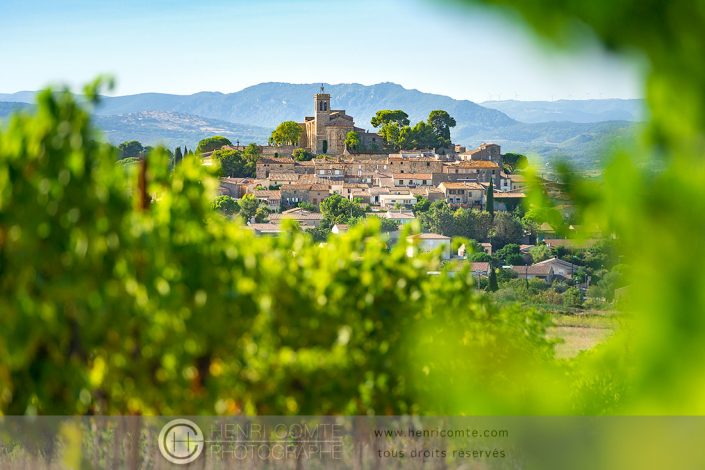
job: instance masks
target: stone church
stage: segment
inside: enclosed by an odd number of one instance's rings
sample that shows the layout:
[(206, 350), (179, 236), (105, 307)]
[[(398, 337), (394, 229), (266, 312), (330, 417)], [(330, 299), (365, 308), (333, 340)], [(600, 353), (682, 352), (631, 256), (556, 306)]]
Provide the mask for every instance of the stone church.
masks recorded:
[(383, 141), (377, 133), (371, 133), (359, 127), (355, 127), (353, 118), (346, 114), (345, 110), (333, 110), (330, 106), (330, 94), (325, 93), (322, 86), (320, 92), (314, 95), (314, 116), (305, 117), (305, 121), (300, 124), (303, 129), (300, 146), (311, 152), (317, 154), (339, 155), (345, 153), (346, 148), (344, 142), (349, 131), (356, 131), (360, 138), (361, 145), (368, 150), (381, 150), (383, 146)]

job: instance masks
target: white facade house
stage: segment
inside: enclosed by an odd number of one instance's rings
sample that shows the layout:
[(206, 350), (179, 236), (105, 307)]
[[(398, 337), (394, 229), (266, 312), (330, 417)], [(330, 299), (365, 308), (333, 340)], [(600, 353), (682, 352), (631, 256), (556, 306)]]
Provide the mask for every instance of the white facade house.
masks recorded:
[(380, 215), (382, 217), (393, 221), (400, 225), (411, 223), (416, 220), (416, 218), (413, 213), (409, 212), (399, 212), (390, 210)]
[(407, 249), (407, 256), (412, 257), (419, 252), (430, 252), (440, 248), (442, 259), (450, 259), (451, 255), (451, 238), (443, 235), (431, 233), (423, 233), (407, 237), (408, 246)]
[(398, 205), (402, 207), (411, 207), (415, 205), (417, 201), (416, 197), (412, 195), (408, 194), (380, 194), (379, 197), (379, 203), (381, 207), (386, 209), (393, 208)]

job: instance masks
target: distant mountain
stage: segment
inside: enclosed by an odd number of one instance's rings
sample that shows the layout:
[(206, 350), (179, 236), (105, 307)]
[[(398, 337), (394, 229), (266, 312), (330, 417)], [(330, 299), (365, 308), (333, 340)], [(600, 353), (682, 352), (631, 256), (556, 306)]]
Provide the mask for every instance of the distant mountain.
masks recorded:
[(638, 99), (596, 99), (593, 100), (526, 101), (509, 100), (505, 101), (491, 101), (483, 102), (482, 106), (498, 110), (519, 121), (529, 123), (564, 121), (579, 123), (593, 123), (619, 120), (637, 122), (644, 121), (646, 113), (644, 100)]
[(37, 92), (33, 91), (21, 91), (16, 93), (6, 94), (0, 93), (0, 101), (5, 102), (11, 102), (32, 103), (35, 101), (34, 98)]
[[(498, 142), (507, 152), (534, 152), (545, 158), (569, 157), (579, 163), (594, 162), (602, 152), (603, 144), (615, 138), (627, 138), (631, 133), (632, 121), (636, 119), (639, 100), (595, 100), (588, 102), (565, 101), (545, 103), (526, 102), (527, 109), (550, 109), (561, 118), (561, 122), (542, 122), (537, 110), (531, 119), (516, 119), (502, 111), (468, 101), (406, 89), (392, 82), (368, 86), (356, 84), (324, 85), (326, 92), (331, 94), (333, 109), (345, 109), (359, 127), (371, 129), (370, 119), (379, 109), (403, 109), (408, 113), (412, 122), (426, 119), (431, 110), (445, 109), (457, 120), (457, 126), (451, 130), (454, 141), (471, 147), (487, 141)], [(301, 121), (313, 112), (313, 95), (319, 91), (320, 84), (262, 83), (234, 93), (203, 92), (190, 95), (177, 95), (153, 93), (105, 98), (96, 110), (97, 122), (112, 142), (136, 139), (150, 145), (163, 142), (170, 146), (179, 145), (195, 146), (198, 140), (209, 135), (220, 134), (245, 142), (265, 143), (272, 129), (281, 122), (287, 120)], [(32, 102), (34, 91), (0, 95), (0, 100)], [(492, 106), (501, 107), (513, 103), (514, 109), (520, 109), (523, 102), (493, 102)], [(622, 120), (612, 120), (620, 108)], [(592, 122), (602, 116), (604, 122)], [(576, 110), (582, 110), (581, 120)]]
[(19, 102), (6, 102), (0, 101), (0, 119), (8, 117), (9, 115), (18, 110), (23, 110), (31, 109), (33, 106), (27, 103)]
[(239, 140), (243, 143), (257, 142), (262, 143), (266, 142), (271, 133), (271, 129), (204, 118), (182, 113), (150, 111), (139, 112), (120, 115), (100, 116), (95, 116), (95, 123), (104, 133), (110, 142), (117, 144), (129, 140), (137, 140), (147, 145), (163, 144), (170, 148), (184, 145), (194, 148), (197, 142), (207, 136), (220, 135), (227, 137), (233, 141)]

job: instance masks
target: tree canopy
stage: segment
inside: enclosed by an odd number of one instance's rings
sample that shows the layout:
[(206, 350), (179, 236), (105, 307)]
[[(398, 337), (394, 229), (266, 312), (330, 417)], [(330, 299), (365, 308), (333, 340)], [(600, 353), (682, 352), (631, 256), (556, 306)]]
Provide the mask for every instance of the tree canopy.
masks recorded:
[(213, 136), (201, 140), (198, 144), (196, 150), (196, 154), (201, 154), (214, 151), (220, 149), (224, 146), (228, 145), (229, 147), (233, 143), (228, 139), (222, 136)]
[(226, 177), (254, 177), (256, 174), (256, 157), (243, 151), (228, 149), (215, 150), (211, 155), (211, 159), (219, 164), (220, 168), (220, 175)]
[(383, 125), (393, 123), (398, 125), (399, 127), (408, 126), (410, 123), (408, 114), (401, 110), (379, 110), (371, 120), (371, 124), (376, 128), (383, 126)]
[(121, 143), (118, 147), (120, 154), (120, 158), (136, 158), (141, 157), (145, 154), (145, 149), (142, 144), (138, 141), (132, 140), (134, 141), (128, 141)]
[(271, 134), (270, 141), (277, 145), (298, 145), (303, 131), (300, 125), (294, 121), (286, 121), (279, 124)]
[(456, 126), (456, 121), (446, 111), (440, 110), (431, 111), (426, 122), (420, 121), (411, 128), (407, 113), (400, 110), (379, 110), (371, 121), (374, 127), (379, 128), (378, 132), (389, 148), (397, 150), (405, 150), (447, 147), (451, 145), (450, 128)]

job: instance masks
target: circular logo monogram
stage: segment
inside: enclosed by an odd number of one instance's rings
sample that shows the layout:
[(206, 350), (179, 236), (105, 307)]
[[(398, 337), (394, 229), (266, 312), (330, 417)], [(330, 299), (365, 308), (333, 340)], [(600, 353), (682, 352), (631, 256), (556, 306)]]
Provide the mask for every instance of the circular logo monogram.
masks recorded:
[(202, 452), (205, 445), (202, 431), (195, 423), (187, 419), (176, 419), (167, 423), (161, 430), (158, 441), (159, 449), (163, 457), (170, 462), (176, 464), (187, 464), (197, 459)]

